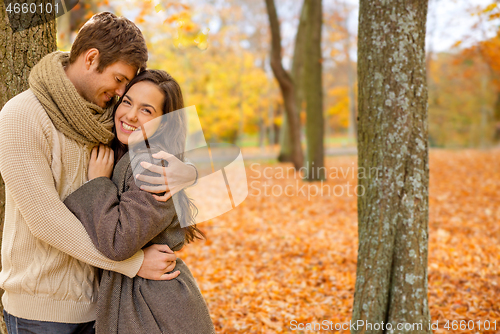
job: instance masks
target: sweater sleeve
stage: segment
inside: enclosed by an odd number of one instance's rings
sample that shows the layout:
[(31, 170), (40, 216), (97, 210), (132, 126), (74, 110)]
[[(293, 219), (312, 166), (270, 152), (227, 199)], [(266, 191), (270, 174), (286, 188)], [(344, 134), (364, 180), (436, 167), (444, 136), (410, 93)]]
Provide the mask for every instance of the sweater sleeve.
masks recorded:
[(98, 250), (111, 259), (119, 261), (128, 258), (143, 247), (153, 238), (168, 227), (174, 220), (176, 213), (172, 198), (165, 202), (159, 202), (149, 193), (141, 190), (136, 186), (132, 173), (126, 180), (128, 189), (119, 196), (117, 187), (111, 180), (105, 177), (100, 177), (88, 182), (71, 194), (65, 199), (64, 204), (77, 216), (84, 226)]
[(0, 122), (2, 126), (0, 133), (0, 171), (6, 186), (19, 210), (22, 217), (33, 236), (81, 261), (100, 268), (121, 273), (129, 277), (134, 277), (142, 265), (144, 255), (142, 251), (137, 252), (133, 257), (121, 262), (113, 261), (107, 258), (96, 249), (85, 229), (80, 222), (62, 202), (56, 189), (50, 166), (51, 156), (50, 141), (51, 125), (48, 115), (32, 111), (38, 107), (34, 102), (21, 104), (10, 102), (0, 111)]

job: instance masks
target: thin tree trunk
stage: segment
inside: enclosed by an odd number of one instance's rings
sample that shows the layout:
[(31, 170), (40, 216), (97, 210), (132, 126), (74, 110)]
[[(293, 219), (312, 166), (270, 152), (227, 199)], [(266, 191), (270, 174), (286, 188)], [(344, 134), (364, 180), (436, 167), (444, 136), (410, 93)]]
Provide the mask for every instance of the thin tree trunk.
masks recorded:
[(305, 0), (305, 6), (307, 6), (307, 34), (308, 38), (305, 44), (303, 87), (307, 106), (306, 111), (307, 116), (306, 125), (307, 150), (306, 159), (306, 167), (307, 171), (306, 180), (311, 181), (324, 180), (326, 176), (324, 165), (324, 127), (323, 104), (322, 67), (321, 41), (322, 21), (322, 0)]
[(292, 162), (292, 149), (290, 131), (290, 126), (288, 118), (285, 112), (283, 118), (282, 124), (279, 135), (279, 154), (277, 158), (278, 162)]
[[(425, 56), (425, 44), (427, 0), (408, 0), (403, 2), (392, 0), (360, 0), (358, 43), (358, 85), (359, 89), (358, 158), (359, 169), (358, 180), (358, 227), (359, 243), (357, 272), (352, 321), (364, 321), (365, 325), (354, 328), (350, 333), (432, 333), (429, 328), (430, 318), (427, 295), (428, 223), (428, 186), (429, 182), (427, 110), (427, 94)], [(372, 324), (372, 329), (366, 323)]]
[(348, 135), (350, 139), (357, 141), (357, 120), (355, 98), (355, 92), (354, 88), (355, 80), (355, 74), (353, 68), (352, 62), (350, 56), (349, 47), (350, 35), (346, 28), (348, 36), (345, 48), (346, 59), (347, 63), (348, 88), (349, 104), (349, 122)]
[[(304, 66), (304, 53), (307, 29), (306, 2), (304, 1), (301, 11), (301, 14), (295, 40), (293, 61), (291, 74), (295, 89), (295, 104), (297, 121), (299, 125), (299, 132), (301, 127), (300, 120), (300, 114), (302, 110), (302, 102), (304, 98), (303, 93), (303, 85), (302, 85)], [(290, 130), (290, 124), (287, 116), (285, 112), (283, 120), (282, 130), (280, 134), (280, 153), (278, 157), (278, 161), (283, 162), (288, 162), (292, 161), (291, 157), (292, 153), (292, 148)]]
[(349, 125), (348, 134), (350, 139), (354, 139), (357, 143), (357, 116), (355, 100), (355, 92), (354, 87), (355, 81), (353, 67), (350, 57), (347, 51), (347, 61), (348, 81), (349, 111)]
[(302, 167), (304, 158), (300, 139), (300, 124), (295, 104), (295, 89), (294, 84), (289, 74), (284, 69), (282, 65), (282, 59), (281, 55), (282, 51), (281, 42), (280, 28), (276, 11), (274, 0), (266, 0), (266, 6), (268, 13), (270, 24), (272, 40), (271, 53), (271, 67), (278, 82), (281, 90), (290, 127), (292, 147), (292, 161), (296, 170)]
[[(268, 121), (269, 119), (268, 128), (268, 143), (271, 149), (274, 146), (275, 142), (274, 120), (275, 110), (272, 104), (269, 105), (268, 114)], [(279, 104), (277, 104), (276, 107), (276, 113), (280, 112), (279, 111)]]
[[(28, 79), (31, 68), (45, 55), (57, 49), (56, 38), (56, 29), (54, 13), (48, 14), (25, 14), (19, 15), (15, 18), (11, 17), (12, 21), (10, 21), (6, 11), (6, 4), (15, 3), (14, 1), (0, 1), (0, 59), (2, 59), (2, 65), (0, 71), (0, 108), (10, 99), (28, 88)], [(0, 217), (1, 221), (0, 230), (3, 231), (5, 197), (3, 180), (0, 177)], [(0, 319), (1, 317), (0, 329), (3, 333), (7, 333), (3, 319), (3, 307), (0, 301)], [(45, 5), (48, 0), (26, 1), (27, 4), (35, 3), (39, 9), (39, 4)], [(38, 21), (43, 23), (35, 26), (31, 23)]]
[(497, 92), (497, 99), (494, 108), (493, 115), (493, 119), (495, 128), (494, 133), (494, 143), (500, 143), (500, 92)]
[(355, 92), (354, 88), (355, 80), (355, 75), (352, 62), (350, 55), (351, 39), (351, 34), (347, 25), (348, 11), (347, 5), (348, 4), (344, 3), (344, 11), (346, 14), (345, 20), (343, 20), (343, 27), (346, 33), (346, 37), (344, 43), (344, 52), (346, 59), (347, 66), (348, 88), (349, 110), (349, 120), (348, 135), (349, 139), (354, 139), (357, 143), (357, 120), (355, 98)]

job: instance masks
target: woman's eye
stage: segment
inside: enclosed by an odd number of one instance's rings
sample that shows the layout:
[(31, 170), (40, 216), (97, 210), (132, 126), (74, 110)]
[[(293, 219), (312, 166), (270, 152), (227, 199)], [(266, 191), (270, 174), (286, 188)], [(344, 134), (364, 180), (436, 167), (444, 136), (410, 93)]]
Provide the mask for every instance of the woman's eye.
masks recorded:
[(130, 105), (130, 102), (128, 100), (124, 100), (123, 103), (129, 105)]
[(151, 111), (148, 109), (143, 109), (143, 111), (149, 114), (151, 114)]

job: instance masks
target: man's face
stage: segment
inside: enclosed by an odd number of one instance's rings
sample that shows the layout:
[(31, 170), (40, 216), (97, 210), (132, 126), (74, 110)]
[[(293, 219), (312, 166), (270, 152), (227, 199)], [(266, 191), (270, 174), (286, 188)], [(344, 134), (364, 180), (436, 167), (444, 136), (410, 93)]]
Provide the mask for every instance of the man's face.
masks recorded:
[(103, 108), (109, 107), (113, 102), (113, 97), (123, 95), (126, 85), (135, 75), (137, 71), (137, 68), (122, 61), (118, 61), (108, 66), (100, 74), (97, 70), (97, 61), (94, 61), (88, 71), (85, 75), (84, 82), (81, 93), (85, 99)]

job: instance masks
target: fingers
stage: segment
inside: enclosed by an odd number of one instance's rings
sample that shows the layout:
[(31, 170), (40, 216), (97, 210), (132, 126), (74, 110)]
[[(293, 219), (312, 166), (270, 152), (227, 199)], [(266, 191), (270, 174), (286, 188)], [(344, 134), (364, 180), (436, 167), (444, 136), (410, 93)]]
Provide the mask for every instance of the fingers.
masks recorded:
[(141, 174), (137, 174), (136, 177), (136, 179), (142, 181), (152, 184), (163, 185), (168, 184), (168, 182), (166, 178), (164, 177), (160, 177), (148, 176)]
[(104, 149), (103, 144), (99, 144), (98, 149), (97, 161), (99, 161), (99, 163), (102, 159)]
[(97, 159), (98, 161), (102, 161), (104, 156), (106, 152), (106, 146), (102, 145), (104, 144), (100, 144), (94, 148), (97, 149)]
[(165, 268), (164, 272), (168, 272), (167, 273), (172, 271), (174, 270), (176, 265), (176, 261), (172, 262), (170, 262), (168, 266)]
[(114, 161), (114, 151), (110, 148), (109, 147), (110, 152), (109, 157), (109, 161), (112, 165)]
[(166, 202), (171, 196), (172, 198), (171, 192), (169, 191), (164, 194), (165, 195), (160, 196), (153, 194), (152, 195), (156, 200), (162, 202)]
[(165, 274), (175, 270), (177, 256), (167, 245), (159, 244), (154, 244), (144, 249), (144, 259), (140, 269), (137, 273), (137, 275), (146, 279), (157, 280), (169, 280), (176, 277), (181, 273), (177, 270), (175, 273)]
[(98, 146), (96, 146), (92, 149), (91, 154), (91, 161), (95, 161), (97, 160), (98, 152)]
[(159, 159), (163, 159), (167, 160), (172, 157), (174, 157), (175, 156), (171, 154), (164, 151), (160, 151), (160, 152), (153, 154), (152, 155), (153, 158)]
[(170, 190), (168, 186), (165, 185), (161, 186), (153, 186), (141, 185), (140, 188), (141, 190), (146, 191), (150, 193), (160, 193), (165, 192)]
[[(155, 244), (150, 247), (152, 247), (159, 251), (163, 253), (174, 254), (174, 252), (170, 249), (168, 245), (164, 244)], [(178, 258), (176, 256), (172, 259), (167, 259), (167, 261), (174, 261)]]
[[(103, 145), (102, 148), (103, 151), (102, 158), (103, 161), (106, 162), (108, 161), (109, 153), (109, 147), (107, 147)], [(100, 149), (101, 151), (101, 148)]]
[(162, 276), (158, 279), (160, 280), (170, 280), (175, 278), (180, 275), (180, 271), (176, 270), (178, 271), (176, 271), (173, 273), (160, 275)]
[(106, 165), (108, 167), (113, 165), (114, 161), (114, 153), (111, 147), (102, 144), (99, 145), (93, 148), (91, 156), (91, 161), (102, 165)]
[(140, 163), (142, 167), (152, 172), (165, 176), (166, 174), (164, 170), (164, 167), (158, 166), (157, 165), (146, 162), (145, 163), (144, 161)]

